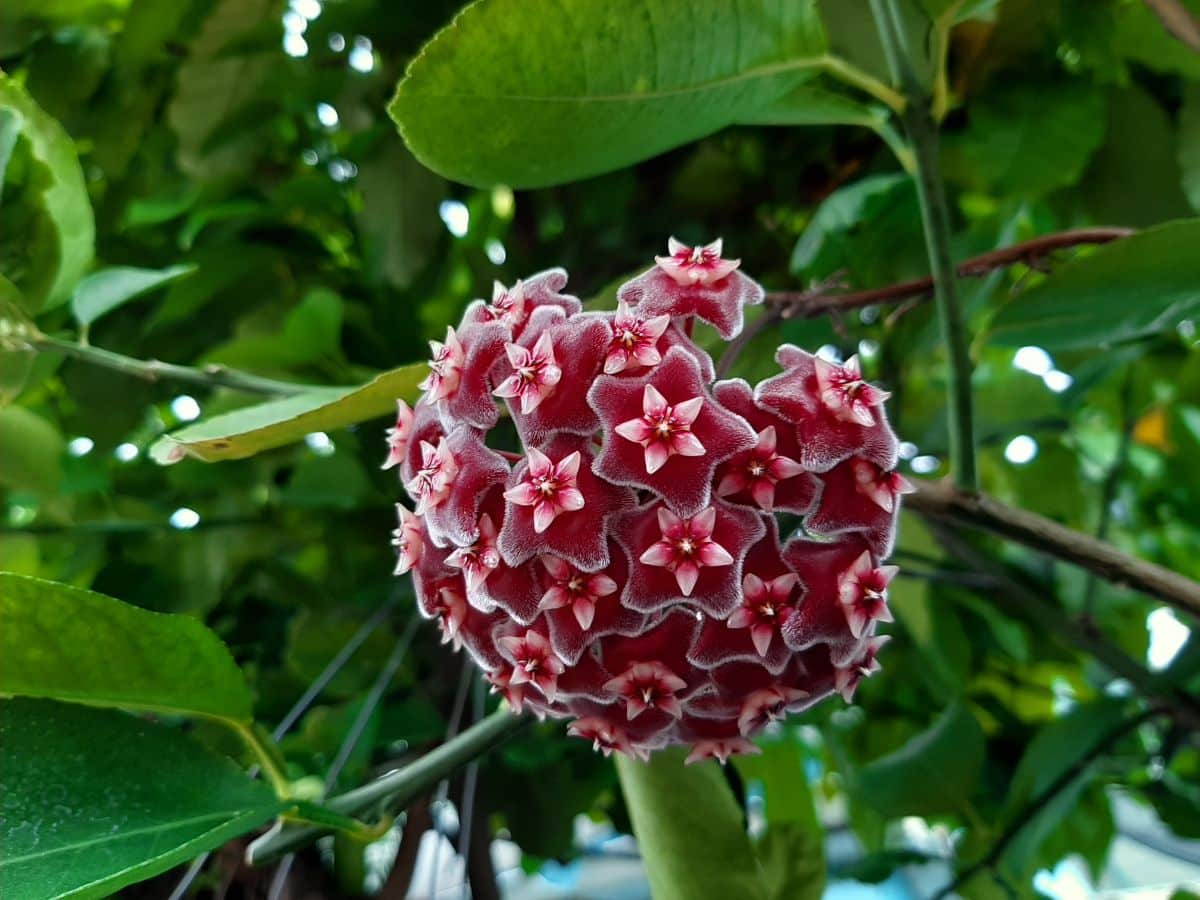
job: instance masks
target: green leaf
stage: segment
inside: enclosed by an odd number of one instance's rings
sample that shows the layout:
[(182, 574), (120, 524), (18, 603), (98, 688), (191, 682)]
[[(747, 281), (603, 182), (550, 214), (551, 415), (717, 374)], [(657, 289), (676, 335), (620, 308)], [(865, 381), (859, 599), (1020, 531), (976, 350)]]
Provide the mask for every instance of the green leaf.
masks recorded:
[(356, 220), (363, 248), (364, 268), (371, 281), (389, 284), (400, 289), (406, 288), (430, 260), (445, 232), (438, 214), (438, 206), (446, 192), (445, 182), (420, 164), (398, 139), (392, 137), (377, 154), (360, 166), (357, 183), (362, 195), (362, 206)]
[(757, 870), (753, 847), (744, 825), (742, 814), (717, 764), (709, 761), (685, 767), (682, 749), (655, 752), (646, 764), (619, 754), (615, 762), (646, 870), (654, 900), (760, 900), (769, 896)]
[(64, 454), (64, 441), (57, 427), (49, 421), (28, 409), (18, 406), (0, 409), (0, 485), (45, 494), (53, 494), (58, 488), (62, 479), (62, 458)]
[(159, 439), (150, 449), (150, 456), (161, 464), (171, 464), (190, 456), (208, 462), (243, 458), (302, 439), (308, 433), (333, 430), (394, 412), (397, 398), (414, 399), (425, 372), (424, 363), (416, 363), (385, 372), (363, 386), (348, 388), (315, 388), (310, 392), (236, 410), (187, 427)]
[(1193, 208), (1200, 212), (1200, 85), (1192, 83), (1184, 86), (1184, 96), (1179, 116), (1178, 162), (1182, 175), (1183, 188)]
[(192, 265), (176, 265), (158, 270), (122, 266), (103, 269), (84, 278), (76, 287), (71, 299), (71, 308), (76, 321), (83, 326), (90, 325), (104, 315), (135, 298), (194, 272), (196, 267)]
[(1195, 314), (1200, 307), (1200, 255), (1195, 252), (1200, 243), (1200, 219), (1171, 222), (1107, 245), (1084, 257), (1067, 262), (1042, 281), (1003, 307), (992, 321), (991, 340), (1006, 346), (1038, 345), (1052, 351), (1068, 349), (1093, 349), (1173, 329), (1179, 321)]
[(895, 818), (907, 815), (934, 815), (953, 812), (961, 813), (967, 807), (983, 766), (985, 754), (985, 738), (977, 720), (961, 702), (955, 702), (929, 729), (913, 737), (901, 748), (862, 767), (858, 776), (858, 791), (866, 802), (886, 817)]
[(280, 812), (284, 806), (265, 784), (250, 780), (232, 763), (179, 732), (124, 713), (40, 700), (13, 699), (0, 701), (0, 740), (5, 752), (4, 779), (0, 874), (6, 900), (44, 900), (48, 898), (99, 898), (167, 870), (254, 829)]
[(207, 716), (244, 723), (251, 719), (252, 697), (236, 664), (221, 641), (199, 621), (190, 617), (150, 612), (97, 593), (46, 580), (0, 572), (0, 684), (0, 694), (37, 697), (174, 714)]
[(790, 262), (791, 271), (799, 275), (823, 277), (840, 268), (845, 241), (841, 239), (870, 218), (897, 192), (913, 193), (909, 176), (898, 174), (882, 174), (869, 176), (835, 191), (823, 201), (808, 223), (794, 247)]
[[(0, 262), (6, 267), (15, 257), (15, 271), (4, 272), (21, 289), (26, 309), (30, 314), (65, 301), (91, 263), (94, 250), (95, 228), (91, 205), (73, 142), (59, 124), (36, 105), (22, 86), (0, 71), (0, 108), (10, 123), (15, 117), (20, 135), (18, 150), (22, 142), (28, 149), (31, 164), (21, 191), (13, 197), (5, 196), (6, 203), (15, 202), (18, 210), (29, 208), (29, 213), (18, 221), (1, 220), (0, 232), (19, 227), (20, 235), (13, 251), (0, 253)], [(10, 234), (1, 234), (2, 239), (9, 240)]]
[(339, 352), (344, 306), (341, 296), (326, 288), (319, 287), (309, 290), (298, 304), (288, 311), (281, 328), (273, 329), (267, 333), (243, 335), (210, 350), (204, 357), (205, 362), (217, 363), (237, 368), (293, 368), (337, 356)]
[(25, 345), (20, 337), (22, 333), (33, 333), (33, 324), (22, 310), (22, 297), (11, 281), (0, 274), (0, 409), (15, 401), (23, 390), (31, 372), (36, 352)]
[[(478, 0), (438, 34), (412, 63), (388, 109), (418, 160), (448, 178), (474, 185), (502, 183), (523, 188), (562, 183), (621, 168), (753, 117), (811, 78), (828, 62), (823, 32), (813, 0), (747, 0), (737, 3), (709, 0), (683, 4), (669, 0), (576, 0), (567, 7), (555, 0)], [(466, 135), (487, 135), (487, 141), (466, 140)]]
[(1105, 128), (1104, 95), (1082, 80), (1062, 80), (1054, 82), (1021, 83), (1005, 82), (970, 105), (970, 126), (961, 134), (946, 138), (947, 172), (969, 185), (1030, 198), (1076, 183), (1103, 138)]

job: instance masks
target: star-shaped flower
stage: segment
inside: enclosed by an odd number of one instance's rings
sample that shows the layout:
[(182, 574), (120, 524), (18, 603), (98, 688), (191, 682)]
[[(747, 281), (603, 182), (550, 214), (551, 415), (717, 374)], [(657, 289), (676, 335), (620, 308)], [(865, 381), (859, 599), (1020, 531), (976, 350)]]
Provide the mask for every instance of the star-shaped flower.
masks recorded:
[(747, 573), (743, 579), (744, 604), (727, 619), (727, 626), (732, 629), (749, 628), (753, 643), (760, 656), (766, 656), (774, 636), (792, 613), (792, 597), (800, 577), (790, 572), (765, 581), (754, 573)]
[(672, 237), (668, 241), (669, 256), (664, 257), (656, 256), (655, 261), (657, 266), (680, 285), (712, 285), (726, 277), (740, 265), (740, 259), (727, 260), (722, 258), (723, 240), (719, 238), (706, 245), (688, 246)]
[(529, 630), (520, 635), (511, 635), (500, 637), (497, 642), (502, 650), (512, 663), (512, 671), (509, 680), (510, 684), (518, 685), (530, 682), (537, 686), (547, 700), (553, 702), (557, 694), (558, 677), (564, 672), (565, 667), (554, 653), (547, 638), (538, 631)]
[(507, 288), (499, 281), (494, 281), (491, 302), (485, 308), (485, 314), (491, 321), (499, 321), (505, 324), (511, 329), (515, 329), (524, 323), (526, 318), (526, 301), (523, 284), (519, 279), (511, 289)]
[(636, 308), (640, 315), (651, 317), (665, 314), (677, 318), (696, 317), (710, 324), (727, 340), (736, 336), (743, 328), (743, 306), (760, 304), (764, 296), (762, 287), (739, 271), (734, 271), (738, 261), (721, 259), (719, 242), (693, 249), (672, 241), (672, 256), (658, 258), (656, 266), (621, 287), (618, 298)]
[(868, 639), (859, 657), (846, 667), (839, 667), (834, 670), (834, 687), (847, 703), (851, 702), (857, 687), (863, 677), (868, 677), (881, 669), (876, 657), (882, 648), (890, 639), (890, 635), (882, 635)]
[(806, 690), (777, 685), (769, 688), (757, 690), (746, 696), (738, 717), (738, 727), (741, 734), (747, 737), (760, 731), (768, 725), (786, 718), (790, 707), (810, 696)]
[(444, 437), (435, 446), (425, 441), (421, 441), (421, 467), (414, 477), (406, 486), (416, 504), (415, 515), (422, 516), (445, 501), (450, 492), (450, 488), (458, 472), (458, 465)]
[(788, 542), (783, 552), (784, 558), (806, 587), (806, 593), (794, 612), (782, 626), (781, 633), (787, 645), (798, 653), (820, 644), (827, 646), (835, 665), (841, 665), (858, 653), (862, 641), (851, 632), (841, 598), (841, 579), (867, 549), (863, 534), (846, 533), (827, 541), (815, 541), (798, 538)]
[(762, 753), (761, 749), (743, 737), (725, 737), (721, 738), (709, 738), (697, 740), (684, 763), (689, 765), (709, 759), (716, 759), (721, 765), (725, 765), (730, 757), (736, 755), (757, 755)]
[(649, 751), (635, 749), (624, 729), (603, 717), (597, 716), (586, 716), (571, 722), (567, 729), (569, 734), (592, 742), (594, 749), (608, 758), (614, 750), (627, 756), (634, 756), (648, 761)]
[(448, 327), (445, 342), (430, 341), (432, 356), (429, 365), (430, 372), (418, 387), (426, 392), (425, 398), (427, 402), (432, 403), (449, 398), (458, 390), (462, 368), (466, 358), (465, 351), (453, 327)]
[(638, 559), (645, 565), (663, 567), (674, 574), (683, 596), (690, 596), (698, 580), (701, 566), (720, 567), (732, 565), (735, 559), (725, 548), (712, 539), (712, 535), (716, 520), (716, 508), (710, 507), (687, 519), (682, 519), (665, 507), (658, 507), (657, 514), (661, 535), (660, 539), (644, 551)]
[(647, 615), (627, 608), (620, 602), (620, 591), (628, 577), (628, 563), (625, 552), (618, 546), (610, 543), (610, 563), (600, 572), (585, 572), (556, 556), (545, 554), (540, 557), (540, 564), (544, 572), (543, 585), (548, 585), (542, 595), (539, 609), (543, 610), (549, 629), (551, 643), (559, 657), (571, 666), (577, 664), (586, 651), (610, 635), (638, 635), (646, 631)]
[(385, 470), (395, 467), (405, 460), (409, 441), (411, 437), (414, 420), (414, 412), (403, 399), (397, 399), (397, 418), (395, 426), (386, 430), (386, 440), (388, 448), (388, 454), (381, 468)]
[(696, 359), (678, 346), (667, 350), (661, 362), (641, 377), (599, 375), (588, 392), (588, 400), (605, 427), (605, 442), (594, 467), (597, 475), (609, 481), (656, 492), (680, 515), (692, 515), (709, 505), (715, 468), (737, 453), (755, 446), (757, 438), (744, 419), (729, 412), (707, 394)]
[(540, 606), (543, 611), (570, 607), (579, 627), (585, 631), (590, 628), (594, 620), (597, 602), (602, 598), (616, 593), (619, 584), (606, 574), (580, 572), (565, 561), (548, 553), (539, 558), (550, 580), (550, 586), (543, 595)]
[(657, 709), (675, 718), (682, 716), (682, 708), (677, 694), (687, 688), (687, 683), (661, 662), (636, 662), (621, 674), (605, 683), (603, 689), (607, 692), (616, 694), (625, 700), (628, 718), (633, 719), (649, 709)]
[[(454, 469), (448, 492), (439, 502), (425, 509), (424, 516), (426, 527), (433, 542), (439, 546), (453, 545), (464, 546), (473, 542), (478, 536), (478, 525), (482, 503), (493, 489), (499, 489), (509, 476), (509, 465), (500, 455), (486, 446), (480, 433), (474, 429), (460, 425), (439, 442), (439, 447), (444, 447), (445, 457), (452, 460)], [(493, 513), (492, 520), (497, 523), (500, 517), (498, 513)]]
[(398, 557), (393, 575), (401, 575), (407, 573), (420, 560), (425, 540), (422, 519), (400, 504), (396, 504), (398, 527), (393, 530), (392, 545), (397, 549)]
[(774, 510), (776, 488), (779, 482), (803, 475), (805, 470), (796, 460), (780, 455), (777, 450), (776, 426), (768, 426), (757, 433), (757, 446), (731, 460), (717, 488), (718, 497), (726, 497), (747, 491), (759, 507), (769, 512)]
[(886, 471), (881, 469), (873, 463), (864, 459), (854, 459), (851, 464), (857, 491), (868, 498), (888, 514), (896, 509), (896, 500), (898, 496), (914, 492), (916, 488), (896, 470)]
[(517, 565), (544, 553), (551, 553), (586, 571), (595, 571), (609, 565), (608, 547), (609, 519), (618, 512), (632, 508), (635, 498), (629, 489), (603, 481), (594, 474), (592, 453), (587, 438), (564, 433), (545, 445), (544, 452), (530, 448), (528, 461), (517, 465), (510, 479), (499, 548), (508, 565)]
[(472, 544), (454, 549), (446, 558), (446, 566), (461, 569), (469, 592), (478, 591), (491, 573), (501, 562), (500, 555), (496, 548), (497, 530), (490, 515), (484, 514), (480, 519), (478, 525), (479, 536)]
[(818, 357), (813, 359), (821, 402), (836, 418), (869, 427), (875, 423), (872, 409), (879, 406), (890, 397), (890, 393), (882, 390), (863, 380), (858, 355), (853, 355), (840, 366)]
[(839, 598), (852, 634), (856, 638), (861, 638), (872, 621), (892, 622), (893, 618), (887, 604), (887, 587), (900, 568), (890, 565), (876, 567), (868, 551), (864, 551), (840, 577), (838, 582)]
[(618, 308), (612, 324), (613, 338), (605, 359), (603, 371), (608, 374), (617, 374), (631, 367), (651, 367), (658, 364), (662, 358), (658, 345), (660, 339), (670, 324), (670, 316), (666, 314), (648, 318), (638, 315), (625, 301), (618, 301)]
[(538, 535), (545, 531), (561, 513), (582, 509), (586, 503), (584, 497), (577, 487), (577, 481), (581, 458), (580, 451), (574, 451), (556, 462), (537, 449), (530, 447), (527, 453), (527, 466), (521, 480), (505, 492), (505, 498), (515, 504), (533, 508), (533, 529)]
[(850, 532), (858, 532), (864, 535), (874, 553), (882, 559), (890, 553), (899, 509), (898, 496), (913, 490), (911, 484), (896, 472), (883, 470), (870, 461), (855, 457), (841, 463), (820, 476), (823, 486), (817, 506), (806, 521), (806, 526), (811, 533), (829, 536)]
[(498, 397), (519, 399), (521, 413), (528, 414), (533, 410), (550, 394), (554, 391), (562, 377), (562, 371), (557, 362), (550, 333), (543, 332), (531, 350), (514, 343), (505, 344), (505, 351), (514, 373), (498, 385), (493, 392)]

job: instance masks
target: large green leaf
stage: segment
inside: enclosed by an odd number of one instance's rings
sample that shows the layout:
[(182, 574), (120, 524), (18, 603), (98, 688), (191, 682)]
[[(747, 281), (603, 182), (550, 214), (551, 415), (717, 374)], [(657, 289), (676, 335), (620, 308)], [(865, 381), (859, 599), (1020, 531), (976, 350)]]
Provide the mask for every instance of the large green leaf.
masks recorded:
[(985, 738), (977, 720), (961, 702), (956, 702), (927, 730), (916, 735), (896, 751), (866, 764), (858, 774), (858, 788), (864, 800), (886, 817), (893, 818), (908, 815), (934, 815), (946, 813), (960, 813), (969, 806), (969, 801), (982, 769), (985, 756)]
[(707, 762), (685, 767), (683, 751), (676, 749), (654, 753), (646, 764), (623, 756), (617, 756), (617, 769), (649, 880), (654, 900), (761, 900), (769, 895), (759, 874), (753, 848), (743, 822), (742, 813), (716, 763)]
[(151, 458), (162, 464), (171, 464), (189, 456), (208, 462), (243, 458), (302, 439), (306, 434), (340, 428), (393, 412), (397, 398), (413, 399), (425, 371), (424, 363), (416, 363), (385, 372), (364, 385), (350, 388), (317, 388), (298, 395), (243, 408), (208, 419), (160, 438), (150, 449)]
[(56, 425), (21, 405), (0, 409), (0, 485), (45, 494), (55, 493), (62, 481), (62, 458), (64, 454), (64, 441)]
[(125, 886), (153, 876), (255, 828), (282, 811), (283, 805), (266, 785), (249, 779), (231, 762), (179, 732), (118, 711), (22, 698), (0, 701), (0, 739), (4, 752), (0, 873), (5, 900), (106, 897)]
[[(59, 124), (36, 105), (22, 86), (0, 71), (0, 109), (10, 130), (15, 120), (19, 135), (18, 148), (22, 142), (28, 149), (30, 163), (20, 193), (13, 197), (6, 190), (5, 201), (16, 200), (20, 220), (0, 219), (5, 230), (19, 229), (19, 238), (12, 249), (0, 245), (0, 266), (16, 265), (14, 271), (6, 273), (21, 290), (27, 311), (33, 313), (45, 306), (63, 302), (90, 265), (94, 251), (95, 227), (91, 205), (73, 142)], [(14, 235), (2, 234), (0, 240), (7, 243)]]
[(828, 64), (823, 30), (813, 0), (583, 0), (565, 4), (551, 0), (478, 0), (438, 34), (412, 63), (388, 109), (415, 155), (426, 165), (449, 178), (475, 185), (503, 183), (516, 187), (536, 187), (574, 180), (624, 167), (739, 122), (751, 121)]
[(252, 718), (252, 697), (236, 664), (222, 642), (199, 621), (191, 617), (150, 612), (97, 593), (54, 582), (8, 573), (0, 573), (0, 695), (39, 697), (165, 713), (208, 716), (244, 723)]
[(1158, 226), (1101, 248), (1083, 258), (1073, 260), (1002, 308), (993, 320), (991, 340), (1007, 346), (1038, 345), (1051, 350), (1101, 347), (1172, 329), (1183, 319), (1195, 315), (1200, 305), (1200, 220), (1192, 219)]
[(104, 315), (132, 299), (194, 272), (196, 267), (189, 265), (176, 265), (159, 270), (122, 266), (103, 269), (84, 278), (76, 287), (71, 299), (71, 308), (76, 321), (83, 325), (89, 325)]

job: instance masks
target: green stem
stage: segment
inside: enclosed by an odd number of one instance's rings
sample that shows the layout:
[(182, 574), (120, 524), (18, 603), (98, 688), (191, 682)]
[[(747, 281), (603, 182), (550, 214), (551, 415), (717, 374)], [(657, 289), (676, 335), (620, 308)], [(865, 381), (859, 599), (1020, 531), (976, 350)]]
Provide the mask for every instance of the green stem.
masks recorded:
[(285, 773), (278, 766), (274, 756), (257, 729), (253, 725), (224, 719), (219, 720), (233, 729), (254, 754), (260, 768), (267, 778), (277, 796), (281, 799), (288, 799), (291, 789), (291, 784)]
[(961, 490), (974, 491), (977, 485), (971, 389), (972, 366), (968, 349), (970, 343), (957, 296), (955, 267), (951, 253), (949, 212), (940, 170), (937, 126), (931, 114), (929, 95), (914, 70), (901, 34), (893, 0), (871, 0), (871, 7), (879, 29), (889, 67), (909, 98), (902, 117), (916, 160), (916, 181), (941, 333), (948, 357), (947, 402), (950, 460), (955, 483)]
[(820, 59), (820, 67), (826, 74), (848, 85), (868, 93), (887, 106), (898, 115), (902, 114), (907, 104), (906, 98), (902, 94), (883, 82), (841, 58), (833, 55), (826, 55)]
[(251, 393), (278, 396), (298, 395), (311, 390), (312, 386), (270, 379), (216, 365), (190, 367), (153, 360), (141, 360), (92, 346), (37, 333), (28, 337), (25, 343), (40, 352), (53, 352), (149, 381), (167, 380), (208, 387), (224, 387)]
[[(398, 808), (404, 806), (459, 768), (495, 747), (528, 721), (503, 708), (404, 768), (390, 772), (361, 787), (330, 799), (326, 805), (333, 810), (346, 816), (356, 816), (383, 802)], [(246, 859), (249, 864), (260, 865), (310, 843), (330, 829), (319, 827), (297, 827), (277, 826), (255, 841), (247, 849)]]

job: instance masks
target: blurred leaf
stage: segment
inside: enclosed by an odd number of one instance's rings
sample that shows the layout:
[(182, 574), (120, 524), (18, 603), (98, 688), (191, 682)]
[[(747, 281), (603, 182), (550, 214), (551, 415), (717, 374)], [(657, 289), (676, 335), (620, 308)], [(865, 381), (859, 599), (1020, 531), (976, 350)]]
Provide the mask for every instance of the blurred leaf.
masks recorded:
[(712, 760), (685, 767), (681, 748), (655, 752), (646, 764), (622, 755), (616, 755), (616, 766), (655, 900), (723, 900), (734, 897), (754, 900), (770, 896), (760, 876), (750, 840), (740, 810), (718, 766)]
[(64, 452), (64, 441), (56, 426), (46, 419), (23, 407), (13, 406), (0, 410), (0, 485), (52, 495), (58, 488), (62, 479), (62, 459)]
[(32, 369), (36, 352), (31, 349), (16, 349), (21, 345), (15, 339), (11, 345), (6, 345), (6, 339), (15, 338), (15, 334), (32, 328), (33, 324), (23, 312), (20, 293), (9, 279), (0, 274), (0, 408), (7, 406), (20, 395), (26, 384)]
[(1180, 320), (1200, 311), (1200, 255), (1194, 251), (1200, 244), (1200, 220), (1184, 220), (1161, 225), (1097, 249), (1094, 253), (1070, 261), (1004, 306), (993, 319), (990, 340), (1006, 346), (1036, 345), (1052, 350), (1106, 346), (1175, 328)]
[(819, 828), (813, 830), (792, 821), (773, 825), (754, 843), (754, 851), (760, 866), (765, 896), (778, 900), (818, 900), (823, 896), (825, 884), (825, 868), (822, 847), (823, 831)]
[(971, 104), (969, 128), (963, 133), (946, 138), (946, 152), (954, 164), (947, 169), (963, 182), (1029, 198), (1076, 182), (1104, 135), (1104, 96), (1082, 80), (1074, 79), (1053, 83), (1004, 82)]
[(427, 370), (423, 363), (414, 363), (382, 374), (363, 386), (349, 388), (316, 388), (306, 393), (240, 409), (214, 417), (160, 438), (150, 449), (150, 457), (161, 464), (175, 463), (187, 456), (210, 462), (242, 458), (302, 439), (307, 434), (318, 431), (330, 431), (394, 412), (396, 398), (416, 399), (417, 386)]
[(442, 237), (445, 229), (438, 213), (439, 203), (446, 193), (446, 182), (420, 164), (397, 138), (389, 139), (380, 152), (360, 166), (357, 183), (362, 195), (362, 207), (357, 218), (367, 277), (372, 281), (387, 283), (396, 288), (406, 288), (427, 263)]
[(89, 325), (126, 302), (194, 272), (195, 265), (176, 265), (159, 270), (124, 267), (114, 267), (103, 269), (85, 277), (76, 287), (71, 299), (71, 308), (76, 321), (82, 325)]
[(284, 503), (300, 508), (321, 508), (352, 509), (362, 505), (364, 500), (372, 491), (372, 486), (362, 464), (349, 454), (337, 453), (331, 456), (307, 458), (299, 464), (283, 493)]
[(981, 772), (985, 756), (985, 738), (977, 720), (961, 702), (954, 702), (928, 730), (916, 735), (897, 751), (865, 764), (858, 774), (858, 789), (865, 801), (886, 817), (894, 818), (906, 815), (934, 815), (946, 813), (960, 813), (970, 806), (970, 799)]
[(246, 723), (251, 717), (252, 697), (235, 662), (221, 641), (200, 622), (190, 617), (152, 613), (106, 596), (59, 583), (0, 572), (0, 657), (5, 661), (0, 673), (0, 694), (39, 697), (171, 714), (202, 715)]
[[(91, 263), (94, 249), (95, 228), (92, 210), (73, 142), (58, 123), (39, 108), (17, 82), (0, 71), (0, 111), (6, 112), (7, 128), (16, 120), (21, 140), (28, 149), (31, 163), (23, 189), (14, 199), (6, 189), (6, 206), (15, 199), (16, 205), (34, 207), (20, 224), (0, 219), (0, 232), (19, 227), (16, 250), (11, 256), (24, 258), (14, 270), (2, 272), (21, 290), (26, 310), (33, 314), (45, 306), (54, 306), (66, 300)], [(2, 252), (0, 262), (7, 268), (10, 263), (10, 252)], [(0, 234), (0, 239), (11, 240), (11, 234)]]
[(1193, 208), (1200, 212), (1200, 84), (1189, 84), (1184, 87), (1184, 98), (1179, 117), (1178, 163), (1182, 173), (1183, 187)]
[[(285, 665), (299, 683), (310, 683), (320, 674), (328, 663), (362, 626), (360, 613), (348, 617), (346, 610), (309, 608), (301, 611), (290, 620), (282, 655)], [(328, 696), (340, 698), (352, 697), (368, 688), (377, 676), (395, 645), (395, 638), (384, 627), (375, 630), (329, 683), (326, 691)]]
[(317, 287), (308, 291), (299, 303), (287, 312), (281, 328), (262, 334), (242, 335), (212, 349), (204, 357), (205, 361), (240, 368), (276, 368), (289, 369), (339, 356), (344, 306), (341, 296), (325, 288)]
[(108, 896), (126, 886), (164, 872), (255, 828), (282, 811), (283, 805), (265, 784), (248, 779), (236, 766), (179, 732), (118, 711), (21, 698), (0, 700), (0, 742), (5, 747), (4, 787), (0, 800), (4, 853), (0, 861), (5, 900)]
[[(817, 209), (794, 247), (789, 266), (794, 274), (810, 276), (825, 276), (840, 268), (842, 243), (839, 239), (856, 229), (884, 204), (886, 196), (905, 189), (915, 197), (909, 177), (900, 173), (869, 176), (838, 189), (828, 196)], [(817, 264), (823, 256), (825, 261)]]
[[(763, 0), (733, 6), (711, 0), (685, 6), (668, 0), (576, 0), (569, 12), (550, 0), (480, 0), (467, 8), (423, 49), (400, 84), (389, 110), (417, 159), (447, 177), (473, 185), (544, 186), (611, 171), (704, 136), (739, 121), (748, 121), (816, 74), (826, 49), (814, 0), (791, 3)], [(486, 145), (463, 137), (478, 132), (488, 134)]]

